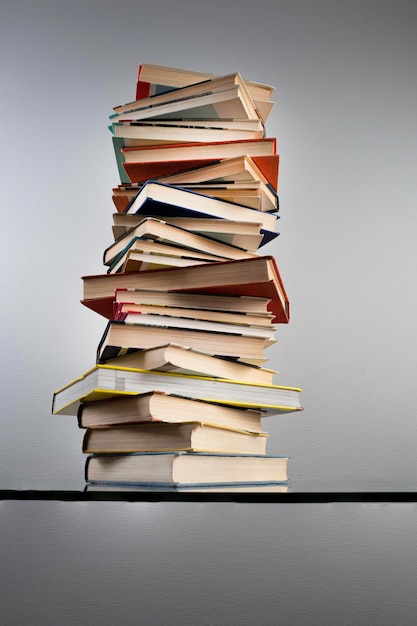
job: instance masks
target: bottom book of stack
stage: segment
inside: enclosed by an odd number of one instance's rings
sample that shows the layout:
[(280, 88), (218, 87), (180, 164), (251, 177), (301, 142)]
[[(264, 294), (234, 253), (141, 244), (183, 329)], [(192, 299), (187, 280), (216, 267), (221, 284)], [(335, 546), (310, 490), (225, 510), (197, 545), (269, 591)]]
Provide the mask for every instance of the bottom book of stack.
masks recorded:
[(287, 470), (288, 457), (256, 455), (247, 455), (178, 451), (176, 452), (157, 452), (88, 456), (86, 464), (86, 480), (90, 483), (123, 484), (137, 484), (174, 487), (201, 486), (209, 487), (215, 485), (220, 487), (233, 484), (238, 485), (284, 484), (288, 481)]

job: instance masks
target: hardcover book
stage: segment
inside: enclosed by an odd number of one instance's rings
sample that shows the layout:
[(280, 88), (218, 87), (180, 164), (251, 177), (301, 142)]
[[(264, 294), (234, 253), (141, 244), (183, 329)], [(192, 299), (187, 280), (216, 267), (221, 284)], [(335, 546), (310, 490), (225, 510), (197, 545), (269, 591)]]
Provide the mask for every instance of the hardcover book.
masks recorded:
[(179, 423), (157, 423), (147, 422), (139, 424), (114, 425), (110, 427), (87, 428), (83, 440), (82, 449), (84, 453), (105, 453), (158, 452), (180, 451), (247, 454), (265, 454), (268, 434), (264, 432), (256, 433), (223, 427), (219, 427), (192, 420)]
[(262, 212), (204, 195), (169, 184), (155, 181), (146, 181), (126, 209), (127, 214), (139, 214), (169, 219), (170, 216), (211, 217), (260, 223), (265, 230), (271, 231), (275, 230), (277, 218), (275, 214)]
[(202, 118), (211, 119), (221, 118), (242, 119), (259, 119), (259, 115), (244, 81), (239, 73), (235, 73), (216, 77), (204, 82), (183, 87), (175, 91), (167, 92), (114, 107), (115, 112), (111, 117), (111, 121), (141, 120), (149, 118), (157, 118), (162, 116), (173, 119), (177, 118), (184, 119)]
[(183, 423), (185, 414), (191, 416), (200, 421), (219, 427), (225, 427), (245, 431), (259, 433), (264, 432), (260, 410), (242, 409), (164, 393), (159, 390), (143, 394), (114, 397), (114, 398), (81, 403), (77, 415), (78, 424), (80, 428), (89, 428), (126, 424), (133, 424), (145, 422), (166, 423)]
[(110, 265), (120, 254), (124, 255), (139, 239), (145, 238), (167, 244), (172, 244), (190, 251), (216, 256), (221, 260), (253, 258), (256, 254), (199, 233), (192, 232), (177, 225), (171, 224), (162, 219), (141, 216), (139, 223), (123, 234), (103, 251), (103, 265)]
[(265, 130), (260, 120), (243, 120), (235, 121), (217, 119), (216, 122), (204, 120), (183, 121), (179, 120), (170, 124), (168, 119), (158, 122), (148, 120), (144, 122), (118, 122), (110, 124), (109, 129), (114, 136), (137, 141), (135, 145), (145, 145), (173, 143), (194, 142), (209, 142), (256, 139), (264, 138)]
[(261, 256), (248, 259), (218, 262), (183, 268), (171, 268), (151, 271), (83, 276), (83, 304), (88, 307), (111, 319), (113, 314), (114, 291), (118, 288), (151, 289), (187, 292), (208, 293), (269, 298), (268, 310), (274, 315), (273, 323), (288, 323), (290, 318), (290, 304), (274, 256)]
[[(160, 220), (191, 232), (196, 233), (251, 252), (256, 252), (261, 246), (277, 237), (280, 233), (267, 231), (263, 230), (261, 224), (252, 222), (244, 222), (213, 218), (189, 217), (177, 217), (169, 216), (169, 221)], [(113, 213), (113, 228), (114, 240), (118, 239), (134, 226), (137, 226), (144, 218), (140, 215), (122, 213)], [(137, 189), (134, 194), (136, 195)]]
[(152, 392), (157, 390), (182, 396), (243, 408), (262, 410), (265, 415), (273, 415), (301, 409), (299, 388), (274, 385), (250, 384), (218, 378), (177, 374), (170, 372), (151, 371), (104, 365), (96, 365), (81, 376), (54, 392), (52, 410), (53, 414), (77, 415), (79, 405), (84, 402), (125, 395), (134, 395)]
[(177, 318), (172, 318), (170, 325), (166, 324), (160, 325), (156, 323), (154, 319), (147, 319), (160, 317), (152, 315), (138, 314), (138, 318), (144, 318), (142, 324), (113, 320), (109, 321), (97, 349), (97, 362), (103, 363), (118, 356), (131, 351), (152, 348), (163, 343), (173, 342), (189, 346), (194, 349), (212, 353), (216, 355), (254, 363), (263, 362), (266, 348), (274, 342), (270, 338), (249, 334), (239, 333), (239, 325), (230, 324), (231, 332), (215, 329), (215, 322), (211, 323), (211, 329), (191, 328), (185, 324), (181, 328)]
[(148, 163), (126, 162), (122, 164), (131, 182), (136, 183), (144, 183), (149, 180), (156, 179), (160, 182), (178, 185), (207, 182), (236, 182), (257, 183), (265, 187), (265, 192), (275, 196), (278, 189), (279, 155), (271, 155), (259, 157), (252, 157), (245, 155), (240, 155), (234, 157), (218, 160), (207, 159), (187, 160), (168, 162), (163, 161)]
[[(216, 78), (216, 74), (191, 71), (186, 69), (168, 67), (144, 63), (139, 65), (136, 89), (136, 100), (146, 98), (198, 83), (209, 81)], [(275, 88), (269, 85), (244, 79), (245, 84), (248, 91), (253, 100), (258, 113), (265, 122), (274, 105), (271, 98)]]
[(130, 454), (118, 455), (93, 455), (86, 458), (85, 477), (88, 482), (122, 484), (130, 483), (157, 486), (214, 485), (224, 485), (261, 482), (266, 483), (276, 483), (288, 480), (288, 457), (265, 455), (221, 455), (202, 453), (173, 452), (165, 453)]

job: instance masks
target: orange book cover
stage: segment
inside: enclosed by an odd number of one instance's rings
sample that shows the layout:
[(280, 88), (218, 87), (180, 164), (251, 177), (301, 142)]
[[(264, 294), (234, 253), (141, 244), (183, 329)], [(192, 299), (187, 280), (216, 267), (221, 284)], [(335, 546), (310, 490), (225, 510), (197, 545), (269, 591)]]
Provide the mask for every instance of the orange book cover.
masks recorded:
[[(212, 164), (220, 163), (223, 159), (202, 158), (193, 160), (163, 161), (147, 163), (139, 162), (123, 162), (123, 167), (132, 183), (136, 183), (143, 182), (172, 174), (176, 174)], [(279, 155), (275, 155), (255, 156), (251, 156), (250, 158), (258, 168), (276, 193), (278, 189)]]

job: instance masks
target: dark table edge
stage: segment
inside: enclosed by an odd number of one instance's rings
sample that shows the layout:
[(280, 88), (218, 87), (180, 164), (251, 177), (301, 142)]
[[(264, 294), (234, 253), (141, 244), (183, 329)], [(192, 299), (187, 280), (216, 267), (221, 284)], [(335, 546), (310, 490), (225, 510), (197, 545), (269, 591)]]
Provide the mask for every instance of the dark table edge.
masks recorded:
[(0, 490), (0, 500), (29, 501), (61, 501), (74, 502), (91, 501), (152, 502), (182, 501), (187, 502), (221, 502), (268, 503), (280, 502), (285, 503), (328, 503), (347, 502), (380, 503), (417, 502), (417, 492), (408, 491), (398, 492), (367, 491), (351, 492), (308, 492), (270, 493), (266, 492), (260, 493), (213, 492), (207, 493), (195, 492), (146, 491), (133, 493), (113, 491), (103, 491), (91, 492), (72, 490), (32, 490)]

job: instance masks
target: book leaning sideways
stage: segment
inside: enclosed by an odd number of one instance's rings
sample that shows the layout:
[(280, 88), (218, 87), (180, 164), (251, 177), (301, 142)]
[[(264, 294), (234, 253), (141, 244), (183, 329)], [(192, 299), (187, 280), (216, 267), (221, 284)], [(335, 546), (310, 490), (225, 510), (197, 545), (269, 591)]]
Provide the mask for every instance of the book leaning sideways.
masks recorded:
[(232, 380), (212, 377), (181, 374), (170, 372), (144, 370), (133, 368), (97, 364), (81, 376), (53, 393), (52, 414), (76, 415), (81, 402), (103, 399), (123, 395), (135, 395), (158, 391), (196, 399), (239, 407), (262, 410), (266, 415), (270, 415), (292, 411), (301, 410), (300, 397), (301, 389), (270, 384), (250, 384)]

